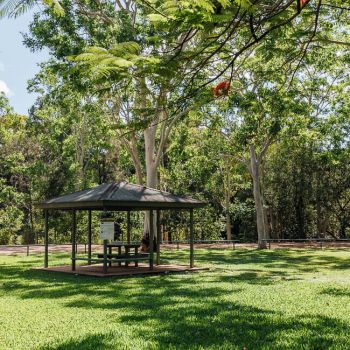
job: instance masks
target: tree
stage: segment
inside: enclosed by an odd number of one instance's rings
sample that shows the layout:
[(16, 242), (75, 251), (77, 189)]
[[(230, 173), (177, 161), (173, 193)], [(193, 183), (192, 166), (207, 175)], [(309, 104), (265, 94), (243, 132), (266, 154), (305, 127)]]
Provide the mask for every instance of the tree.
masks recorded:
[[(85, 91), (81, 93), (74, 86), (60, 79), (49, 64), (42, 67), (42, 71), (30, 82), (30, 90), (39, 93), (45, 88), (46, 93), (40, 97), (31, 112), (32, 132), (40, 136), (39, 140), (49, 153), (53, 152), (55, 161), (62, 164), (65, 173), (69, 173), (68, 178), (61, 179), (66, 190), (77, 190), (118, 177), (119, 169), (119, 159), (122, 159), (123, 152), (117, 153), (121, 146), (115, 139), (115, 132), (111, 127), (112, 121), (106, 117), (104, 109), (95, 101), (95, 97)], [(62, 190), (61, 186), (55, 185), (58, 191)], [(49, 130), (45, 135), (44, 130)], [(51, 195), (58, 195), (59, 192)], [(114, 141), (114, 147), (111, 146)]]
[(0, 244), (16, 243), (19, 235), (23, 235), (27, 234), (29, 241), (32, 231), (32, 209), (27, 200), (30, 195), (31, 183), (28, 176), (30, 163), (34, 150), (32, 146), (34, 141), (27, 134), (26, 125), (27, 117), (14, 113), (7, 100), (4, 95), (0, 93)]
[[(142, 124), (146, 127), (143, 133), (145, 144), (145, 163), (146, 183), (155, 188), (157, 184), (157, 171), (163, 147), (175, 121), (184, 116), (193, 104), (192, 98), (198, 93), (203, 93), (199, 89), (215, 79), (211, 78), (208, 82), (206, 76), (208, 66), (213, 72), (217, 68), (220, 76), (242, 56), (271, 33), (278, 31), (289, 24), (298, 16), (299, 12), (292, 1), (288, 2), (281, 1), (273, 6), (268, 6), (248, 1), (220, 1), (216, 4), (203, 0), (193, 5), (183, 1), (171, 1), (161, 4), (156, 1), (135, 3), (131, 1), (123, 3), (118, 2), (100, 6), (96, 9), (93, 4), (84, 4), (72, 2), (68, 4), (62, 4), (67, 13), (72, 12), (83, 26), (87, 19), (99, 22), (106, 28), (122, 25), (125, 38), (118, 35), (103, 46), (85, 48), (85, 52), (75, 58), (90, 65), (95, 78), (104, 77), (108, 84), (102, 88), (109, 88), (115, 97), (116, 90), (126, 92), (130, 99), (131, 90), (136, 91), (137, 99), (131, 97), (127, 107), (127, 116), (124, 108), (125, 94), (120, 94), (118, 103), (113, 103), (111, 112), (124, 129), (126, 124), (127, 133), (120, 133), (134, 161), (139, 181), (142, 182), (142, 166), (135, 142), (134, 128)], [(179, 87), (179, 93), (169, 99), (169, 91), (173, 91), (179, 86), (177, 79), (180, 75), (183, 81)], [(320, 5), (315, 9), (311, 4), (302, 11), (316, 11), (316, 18), (320, 15)], [(213, 64), (221, 53), (225, 59), (225, 64)], [(166, 125), (159, 130), (159, 142), (156, 146), (155, 138), (159, 124)], [(234, 56), (230, 58), (228, 51), (235, 52)], [(134, 109), (130, 114), (129, 107)], [(172, 104), (176, 108), (168, 108)], [(125, 75), (132, 79), (125, 79)]]
[(218, 105), (227, 117), (226, 135), (231, 141), (231, 156), (243, 162), (246, 166), (252, 179), (255, 206), (259, 248), (266, 248), (266, 240), (269, 235), (269, 226), (267, 218), (267, 207), (262, 188), (263, 164), (268, 150), (272, 143), (276, 141), (278, 135), (281, 131), (295, 116), (302, 111), (302, 103), (296, 98), (297, 94), (293, 86), (285, 86), (284, 79), (280, 69), (276, 69), (281, 63), (284, 57), (279, 54), (273, 55), (267, 65), (260, 56), (261, 51), (256, 51), (252, 57), (245, 60), (241, 74), (237, 72), (231, 94), (226, 101), (219, 101)]
[[(272, 147), (269, 161), (264, 169), (266, 175), (264, 182), (268, 200), (270, 204), (273, 234), (279, 237), (323, 237), (329, 235), (337, 237), (338, 233), (333, 230), (337, 225), (339, 219), (335, 219), (333, 214), (338, 213), (342, 217), (340, 206), (332, 199), (335, 187), (339, 188), (337, 198), (344, 197), (340, 201), (342, 208), (346, 207), (347, 176), (345, 170), (347, 166), (346, 156), (348, 147), (347, 143), (348, 123), (346, 115), (348, 99), (344, 94), (349, 83), (347, 73), (348, 65), (346, 52), (335, 51), (327, 47), (318, 47), (308, 53), (306, 60), (301, 64), (293, 83), (298, 91), (298, 100), (304, 104), (303, 112), (295, 116), (294, 121), (281, 133), (276, 147)], [(339, 176), (341, 171), (343, 175)]]
[[(46, 47), (50, 50), (52, 58), (33, 81), (31, 87), (40, 90), (42, 95), (31, 112), (30, 131), (40, 136), (40, 146), (49, 154), (39, 153), (31, 174), (38, 174), (44, 185), (35, 187), (35, 196), (45, 196), (113, 178), (127, 178), (152, 187), (168, 187), (165, 178), (176, 178), (176, 190), (190, 193), (194, 191), (214, 202), (215, 222), (225, 214), (228, 237), (232, 213), (232, 201), (246, 189), (246, 176), (234, 157), (227, 158), (226, 153), (243, 157), (252, 177), (257, 210), (260, 241), (265, 237), (268, 230), (266, 209), (268, 200), (262, 188), (266, 183), (263, 176), (268, 151), (279, 147), (284, 128), (291, 127), (289, 120), (317, 110), (313, 107), (300, 112), (300, 105), (311, 104), (300, 87), (311, 82), (308, 69), (313, 67), (314, 52), (336, 45), (335, 53), (340, 56), (342, 48), (347, 47), (349, 11), (343, 2), (337, 0), (329, 4), (319, 0), (304, 2), (288, 0), (270, 1), (215, 1), (203, 0), (192, 2), (182, 0), (162, 1), (109, 1), (105, 2), (66, 0), (57, 3), (63, 10), (56, 12), (51, 2), (35, 15), (25, 42), (34, 51)], [(174, 137), (198, 111), (213, 115), (223, 112), (232, 118), (227, 121), (225, 115), (215, 128), (198, 125), (187, 135), (185, 147), (196, 149), (193, 159), (174, 155), (169, 148), (180, 141)], [(215, 103), (210, 89), (216, 80), (230, 86), (229, 105)], [(16, 15), (35, 2), (10, 0), (0, 2), (3, 14)], [(90, 129), (97, 135), (93, 140), (89, 136)], [(183, 189), (179, 184), (180, 178), (187, 184)], [(187, 183), (188, 174), (197, 180)], [(181, 162), (194, 169), (183, 169)], [(45, 132), (49, 127), (54, 127), (54, 131)], [(200, 147), (205, 143), (206, 154)], [(301, 228), (303, 216), (299, 213)], [(43, 168), (49, 175), (43, 176)], [(182, 170), (177, 175), (174, 169)]]

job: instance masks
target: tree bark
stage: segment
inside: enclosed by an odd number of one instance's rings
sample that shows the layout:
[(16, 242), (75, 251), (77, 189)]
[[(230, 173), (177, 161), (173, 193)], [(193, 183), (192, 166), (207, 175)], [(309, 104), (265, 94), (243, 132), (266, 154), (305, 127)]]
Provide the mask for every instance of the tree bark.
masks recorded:
[(225, 203), (226, 221), (226, 236), (227, 240), (232, 240), (232, 228), (230, 214), (229, 207), (230, 209), (230, 194), (229, 190), (226, 190), (225, 193)]
[[(264, 217), (265, 237), (268, 238), (270, 237), (271, 231), (270, 221), (269, 219), (270, 209), (267, 205), (265, 199), (263, 192), (264, 194), (264, 192), (262, 188), (260, 188), (261, 198), (262, 196), (262, 201), (264, 216)], [(260, 177), (261, 179), (261, 176)]]
[[(155, 158), (155, 146), (156, 126), (152, 125), (144, 130), (145, 154), (146, 176), (146, 186), (152, 188), (158, 188), (158, 163)], [(144, 234), (149, 233), (150, 227), (150, 217), (149, 212), (145, 212), (144, 229)], [(154, 215), (154, 226), (156, 222), (156, 215)]]
[(227, 240), (232, 240), (232, 230), (230, 214), (229, 212), (226, 212), (226, 232)]
[(267, 239), (266, 235), (266, 231), (264, 214), (263, 199), (261, 191), (260, 180), (260, 171), (261, 161), (257, 155), (254, 146), (250, 144), (250, 161), (249, 168), (253, 183), (253, 191), (256, 213), (257, 224), (258, 242), (258, 249), (266, 249), (267, 245), (265, 239)]
[(143, 174), (142, 167), (137, 148), (137, 143), (135, 135), (134, 136), (134, 132), (131, 136), (130, 145), (131, 153), (133, 161), (135, 168), (137, 181), (139, 185), (142, 185), (143, 181)]
[(223, 177), (224, 181), (223, 185), (224, 199), (224, 207), (226, 219), (226, 239), (228, 240), (232, 240), (232, 228), (230, 214), (230, 206), (231, 192), (230, 173), (229, 164), (229, 160), (230, 159), (226, 158), (225, 163), (225, 165), (223, 169)]

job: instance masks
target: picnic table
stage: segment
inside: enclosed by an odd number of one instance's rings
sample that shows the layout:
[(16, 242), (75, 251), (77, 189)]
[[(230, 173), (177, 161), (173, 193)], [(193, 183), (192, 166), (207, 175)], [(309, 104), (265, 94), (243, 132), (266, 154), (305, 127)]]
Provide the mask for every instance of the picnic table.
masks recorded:
[[(107, 244), (108, 252), (108, 256), (109, 254), (110, 258), (115, 257), (122, 257), (130, 260), (134, 257), (137, 258), (139, 257), (138, 252), (140, 245), (139, 243), (122, 243), (116, 242), (118, 243), (113, 243)], [(114, 256), (112, 251), (114, 247), (118, 249), (118, 254)], [(134, 260), (136, 268), (138, 265), (138, 260)], [(127, 259), (125, 262), (125, 266), (128, 266), (129, 261)], [(122, 248), (124, 248), (125, 253), (123, 255), (122, 252)], [(119, 261), (118, 263), (120, 267), (121, 265), (121, 261)], [(133, 249), (134, 250), (133, 255), (131, 251), (131, 250)], [(111, 267), (112, 262), (108, 263)]]
[[(140, 243), (120, 243), (122, 242), (112, 243), (104, 242), (104, 253), (97, 254), (97, 258), (103, 261), (103, 269), (106, 274), (109, 265), (111, 267), (113, 262), (117, 262), (120, 267), (122, 263), (125, 263), (125, 266), (128, 266), (130, 262), (134, 262), (136, 267), (138, 267), (138, 261), (150, 260), (150, 256), (149, 253), (140, 253), (139, 251)], [(118, 252), (113, 254), (113, 248), (117, 248)], [(122, 252), (122, 248), (124, 248), (124, 252)]]

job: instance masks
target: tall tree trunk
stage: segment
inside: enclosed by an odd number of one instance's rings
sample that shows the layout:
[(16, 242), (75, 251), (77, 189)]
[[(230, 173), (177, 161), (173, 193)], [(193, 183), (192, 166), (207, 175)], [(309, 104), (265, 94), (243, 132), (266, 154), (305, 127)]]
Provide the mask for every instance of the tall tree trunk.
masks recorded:
[(226, 221), (226, 236), (227, 240), (232, 240), (232, 228), (230, 214), (229, 207), (230, 209), (230, 195), (229, 191), (225, 191), (225, 203)]
[(30, 235), (31, 239), (29, 243), (33, 243), (38, 244), (37, 235), (34, 228), (34, 220), (32, 195), (32, 190), (31, 185), (30, 183), (29, 192), (29, 212), (30, 230)]
[(271, 228), (269, 237), (274, 238), (276, 238), (276, 234), (278, 239), (278, 234), (276, 222), (276, 214), (272, 208), (270, 206), (269, 211), (271, 223), (270, 228), (270, 230)]
[(263, 190), (264, 189), (260, 188), (261, 193), (262, 201), (264, 216), (264, 225), (265, 229), (264, 230), (265, 234), (265, 238), (269, 238), (270, 237), (271, 229), (269, 217), (270, 212), (270, 208), (267, 206), (264, 195), (263, 194)]
[(87, 124), (86, 115), (87, 114), (83, 113), (81, 122), (76, 124), (74, 127), (76, 139), (76, 160), (78, 164), (77, 175), (75, 186), (76, 190), (80, 190), (86, 188), (86, 175), (85, 177), (86, 169), (86, 159), (87, 147), (86, 143), (87, 135)]
[(142, 185), (143, 183), (143, 176), (142, 167), (137, 148), (137, 143), (135, 135), (133, 134), (131, 137), (130, 146), (131, 152), (130, 152), (132, 157), (135, 168), (137, 181), (139, 185)]
[(262, 196), (260, 182), (260, 161), (256, 154), (255, 148), (252, 144), (250, 147), (250, 173), (252, 178), (253, 184), (253, 191), (256, 213), (257, 224), (258, 242), (258, 249), (266, 249), (267, 247), (266, 241), (263, 241), (267, 238), (266, 235), (266, 230), (264, 216), (263, 198)]
[(227, 240), (232, 240), (232, 228), (230, 214), (229, 212), (226, 212), (226, 232)]
[(316, 173), (316, 179), (317, 177), (316, 186), (316, 219), (317, 233), (317, 237), (324, 237), (325, 235), (326, 229), (325, 231), (322, 209), (321, 205), (322, 201), (321, 192), (322, 191), (321, 186), (321, 169), (317, 169), (319, 170)]
[(229, 163), (228, 158), (225, 163), (224, 172), (224, 206), (226, 218), (226, 239), (228, 240), (232, 240), (232, 227), (230, 215), (230, 208), (231, 190), (230, 175)]
[[(190, 107), (170, 117), (167, 115), (166, 108), (167, 100), (166, 91), (161, 90), (158, 96), (151, 96), (156, 105), (156, 112), (148, 127), (143, 132), (144, 136), (145, 156), (145, 163), (146, 183), (147, 187), (158, 189), (158, 169), (164, 150), (169, 135), (176, 122), (190, 111)], [(143, 182), (142, 169), (140, 159), (137, 152), (137, 144), (135, 135), (133, 135), (130, 143), (126, 142), (127, 147), (132, 156), (134, 162), (139, 183)], [(139, 106), (142, 110), (147, 108), (147, 97), (152, 95), (151, 91), (148, 90), (145, 79), (141, 78), (139, 82), (140, 89), (139, 92)], [(149, 212), (145, 213), (144, 228), (144, 234), (149, 233)], [(159, 130), (159, 142), (156, 143), (157, 130)], [(154, 215), (154, 225), (156, 225), (156, 215)]]
[[(156, 126), (152, 125), (144, 130), (145, 150), (146, 179), (146, 183), (147, 187), (154, 188), (156, 189), (158, 186), (158, 165), (155, 159), (155, 146)], [(149, 220), (150, 220), (149, 216), (149, 212), (145, 212), (144, 229), (144, 234), (149, 233), (150, 227)], [(156, 215), (154, 215), (154, 228), (156, 224)]]

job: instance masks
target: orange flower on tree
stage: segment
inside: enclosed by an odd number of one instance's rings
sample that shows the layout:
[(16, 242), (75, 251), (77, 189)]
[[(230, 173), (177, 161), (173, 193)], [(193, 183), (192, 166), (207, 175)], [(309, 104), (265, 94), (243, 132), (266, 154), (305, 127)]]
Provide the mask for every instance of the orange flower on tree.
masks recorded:
[(212, 92), (214, 97), (218, 97), (227, 96), (230, 88), (230, 81), (226, 80), (219, 83), (219, 84), (212, 88)]
[(310, 0), (297, 0), (297, 7), (299, 13), (307, 4)]

